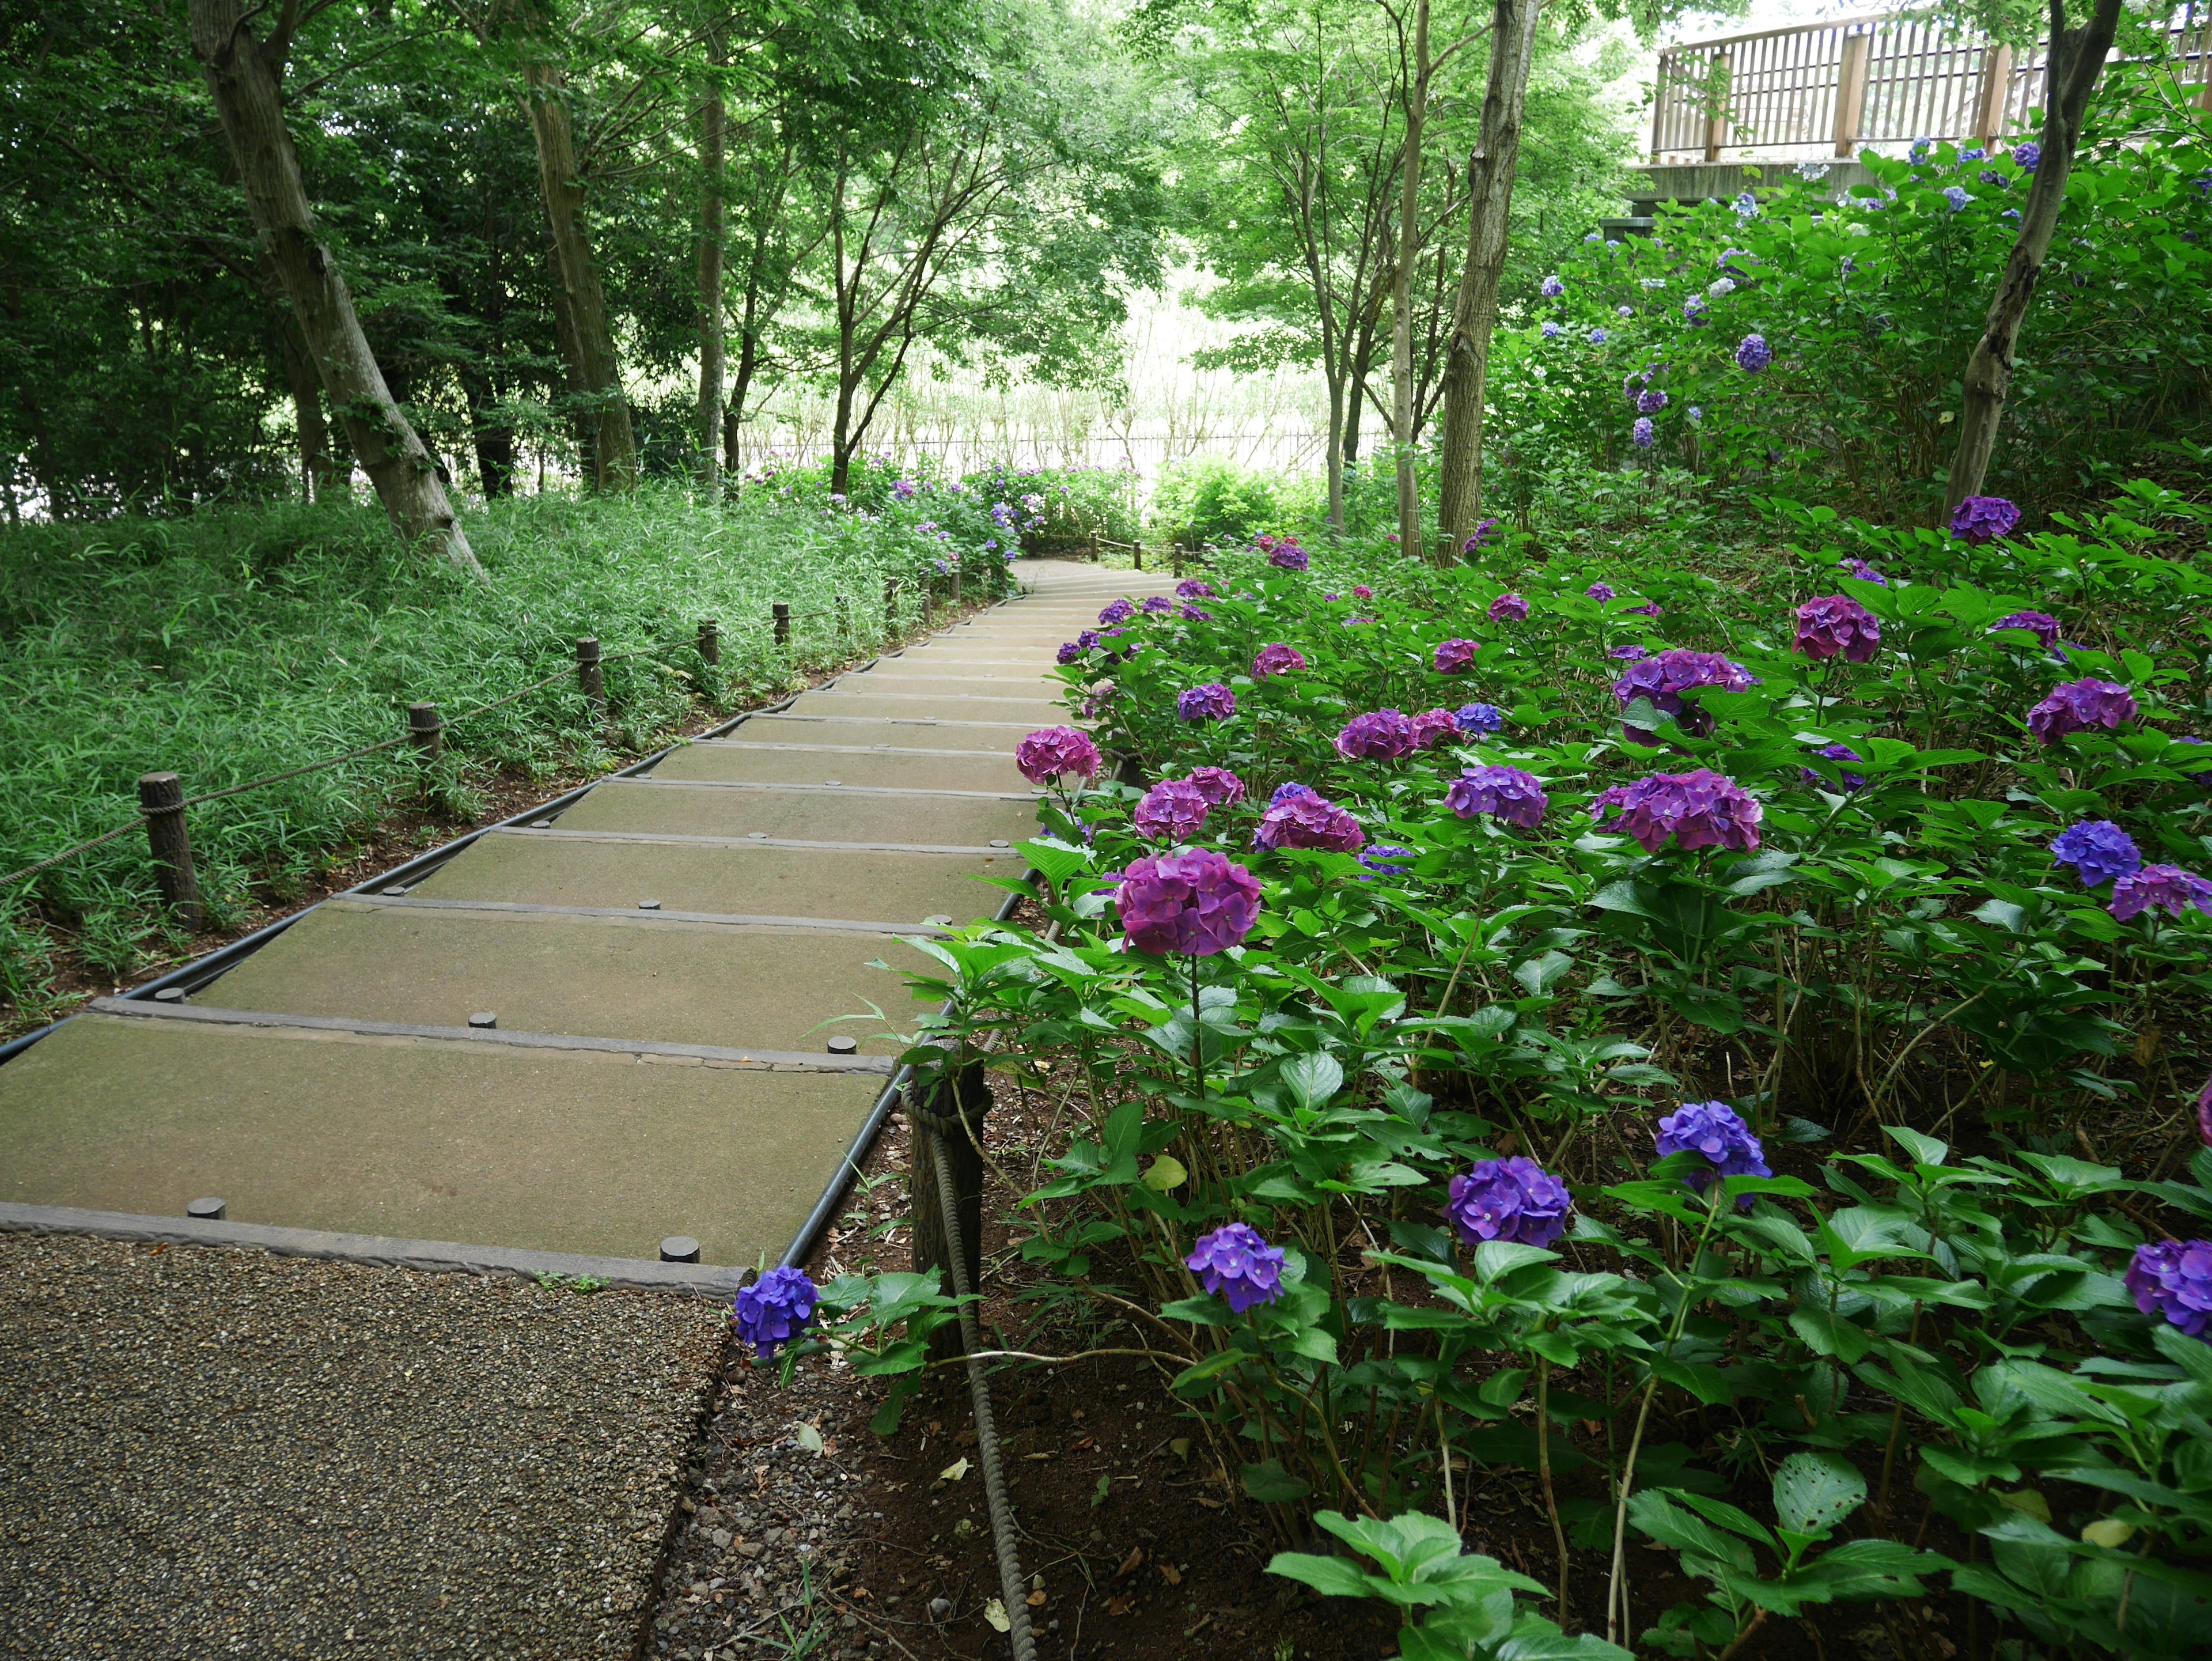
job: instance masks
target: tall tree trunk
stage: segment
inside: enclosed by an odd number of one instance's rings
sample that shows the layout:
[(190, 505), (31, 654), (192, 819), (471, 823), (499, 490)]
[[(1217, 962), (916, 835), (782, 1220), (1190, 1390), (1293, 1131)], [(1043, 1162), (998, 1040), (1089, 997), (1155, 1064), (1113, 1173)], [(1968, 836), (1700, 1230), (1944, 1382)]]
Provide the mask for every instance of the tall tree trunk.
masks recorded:
[(1419, 240), (1419, 188), (1424, 128), (1431, 71), (1428, 48), (1430, 0), (1415, 0), (1415, 33), (1412, 75), (1406, 87), (1407, 125), (1401, 178), (1400, 222), (1396, 266), (1392, 283), (1393, 326), (1393, 423), (1395, 443), (1400, 551), (1402, 557), (1416, 556), (1422, 551), (1424, 540), (1413, 454), (1416, 408), (1412, 339), (1412, 281)]
[(246, 0), (190, 0), (190, 22), (194, 50), (203, 64), (261, 243), (277, 271), (319, 376), (358, 459), (396, 529), (409, 546), (425, 549), (477, 575), (482, 574), (423, 444), (393, 401), (361, 326), (343, 278), (319, 239), (282, 107), (281, 77), (288, 42), (279, 37), (265, 43), (249, 27)]
[(301, 469), (302, 500), (315, 501), (334, 493), (338, 482), (330, 453), (330, 430), (323, 411), (321, 383), (313, 364), (289, 315), (280, 313), (276, 320), (279, 354), (289, 393), (295, 404), (296, 435)]
[(1480, 505), (1482, 428), (1487, 357), (1494, 328), (1510, 229), (1510, 208), (1540, 0), (1493, 0), (1488, 80), (1476, 148), (1469, 161), (1469, 228), (1468, 255), (1454, 304), (1450, 334), (1446, 343), (1440, 454), (1440, 512), (1447, 550), (1462, 549)]
[(483, 493), (487, 500), (513, 496), (516, 465), (516, 433), (510, 419), (497, 412), (499, 399), (498, 388), (477, 361), (456, 365), (457, 376), (462, 386), (469, 409), (471, 441)]
[(588, 381), (567, 289), (562, 281), (560, 260), (549, 234), (548, 253), (552, 273), (550, 293), (556, 342), (562, 359), (568, 398), (564, 399), (577, 449), (580, 478), (595, 489), (600, 478), (598, 454), (599, 424), (591, 405)]
[(2086, 107), (2115, 35), (2120, 0), (2098, 0), (2085, 27), (2065, 31), (2063, 0), (2050, 0), (2051, 40), (2041, 146), (2016, 240), (1992, 299), (1983, 332), (1966, 367), (1958, 447), (1948, 475), (1943, 510), (1946, 521), (1962, 500), (1980, 492), (1999, 430), (2014, 368), (2018, 338), (2041, 274), (2061, 210), (2074, 153), (2079, 143)]
[(590, 476), (595, 489), (622, 490), (633, 485), (639, 474), (635, 431), (623, 390), (606, 297), (592, 249), (568, 113), (562, 94), (564, 78), (556, 65), (541, 59), (526, 64), (526, 108), (536, 143), (539, 177), (556, 259), (594, 439)]
[[(700, 353), (697, 423), (701, 482), (707, 500), (714, 502), (720, 496), (720, 469), (725, 367), (723, 292), (725, 152), (725, 109), (721, 84), (716, 80), (709, 88), (702, 112), (702, 225), (698, 268)], [(719, 35), (709, 40), (709, 62), (719, 69), (723, 58)]]

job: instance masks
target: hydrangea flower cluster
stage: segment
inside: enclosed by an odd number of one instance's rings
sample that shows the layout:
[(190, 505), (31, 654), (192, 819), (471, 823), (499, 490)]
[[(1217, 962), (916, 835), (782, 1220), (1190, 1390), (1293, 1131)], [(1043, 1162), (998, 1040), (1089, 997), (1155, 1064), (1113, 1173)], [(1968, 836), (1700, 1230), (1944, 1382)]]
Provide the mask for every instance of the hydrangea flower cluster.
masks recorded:
[(2084, 887), (2092, 888), (2133, 873), (2143, 865), (2136, 843), (2119, 825), (2108, 820), (2081, 821), (2067, 828), (2052, 842), (2051, 850), (2055, 865), (2074, 867)]
[(1889, 586), (1887, 579), (1877, 568), (1861, 557), (1850, 557), (1843, 561), (1843, 567), (1853, 578), (1886, 587)]
[(1359, 880), (1369, 881), (1376, 876), (1395, 878), (1404, 874), (1409, 862), (1417, 857), (1414, 850), (1399, 845), (1377, 843), (1370, 845), (1360, 852), (1358, 861), (1370, 875), (1363, 875)]
[(1304, 654), (1292, 646), (1279, 642), (1264, 646), (1255, 655), (1250, 669), (1255, 680), (1263, 680), (1272, 676), (1303, 672), (1309, 666)]
[(1357, 852), (1367, 840), (1363, 829), (1349, 812), (1304, 786), (1285, 786), (1277, 790), (1254, 834), (1254, 845), (1264, 849), (1314, 849), (1347, 853)]
[(1656, 445), (1656, 430), (1653, 422), (1647, 417), (1639, 417), (1632, 425), (1632, 442), (1636, 447), (1649, 449)]
[[(1862, 762), (1863, 757), (1847, 745), (1839, 742), (1823, 746), (1814, 752), (1818, 757), (1837, 762)], [(1841, 782), (1846, 792), (1854, 792), (1865, 787), (1867, 781), (1863, 776), (1846, 770), (1841, 772)], [(1808, 785), (1824, 786), (1826, 781), (1822, 774), (1810, 768), (1800, 768), (1801, 778)]]
[(1540, 293), (1546, 298), (1559, 298), (1565, 293), (1565, 285), (1561, 277), (1555, 273), (1546, 277), (1540, 285)]
[(1438, 673), (1450, 674), (1462, 673), (1469, 668), (1480, 648), (1480, 642), (1454, 636), (1441, 642), (1435, 648), (1432, 658), (1433, 667)]
[[(1692, 1177), (1692, 1186), (1703, 1189), (1715, 1177), (1750, 1176), (1765, 1177), (1773, 1175), (1765, 1160), (1762, 1143), (1736, 1112), (1720, 1101), (1683, 1104), (1675, 1112), (1661, 1119), (1655, 1137), (1657, 1153), (1662, 1157), (1688, 1151), (1704, 1158), (1712, 1169)], [(1749, 1208), (1752, 1196), (1739, 1196), (1739, 1208)]]
[(2039, 163), (2041, 151), (2039, 144), (2033, 141), (2027, 141), (2014, 145), (2009, 155), (2015, 164), (2024, 171), (2033, 172)]
[(1657, 853), (1672, 836), (1684, 852), (1714, 847), (1738, 852), (1758, 849), (1763, 807), (1758, 800), (1726, 776), (1702, 768), (1682, 774), (1654, 774), (1629, 785), (1613, 787), (1600, 794), (1590, 804), (1591, 817), (1603, 825), (1611, 809), (1620, 816), (1613, 827), (1632, 838), (1649, 853)]
[(1610, 584), (1599, 581), (1592, 583), (1584, 592), (1586, 597), (1603, 602), (1616, 599), (1616, 592)]
[(1990, 625), (1988, 632), (1993, 633), (2013, 629), (2024, 630), (2033, 634), (2045, 650), (2055, 649), (2059, 639), (2060, 626), (2057, 619), (2048, 614), (2034, 611), (2022, 611), (2011, 613)]
[(1218, 598), (1218, 591), (1209, 583), (1200, 579), (1188, 578), (1177, 582), (1175, 592), (1177, 596), (1184, 599)]
[(1098, 613), (1098, 622), (1103, 627), (1109, 627), (1123, 623), (1135, 614), (1136, 608), (1127, 598), (1118, 598), (1109, 603)]
[(2178, 919), (2191, 910), (2212, 916), (2212, 882), (2174, 865), (2160, 863), (2147, 865), (2116, 880), (2109, 905), (2112, 914), (2121, 922), (2132, 921), (2147, 910), (2155, 912), (2161, 910)]
[(1094, 741), (1079, 729), (1063, 726), (1041, 729), (1028, 735), (1018, 745), (1016, 755), (1017, 768), (1033, 783), (1044, 786), (1064, 776), (1090, 779), (1097, 776), (1103, 760)]
[(1154, 784), (1139, 800), (1133, 812), (1133, 824), (1139, 834), (1149, 839), (1180, 843), (1187, 841), (1203, 826), (1211, 804), (1200, 788), (1188, 782), (1168, 780)]
[(1470, 818), (1485, 814), (1524, 829), (1538, 829), (1548, 808), (1548, 797), (1536, 776), (1517, 767), (1498, 764), (1468, 768), (1447, 789), (1447, 804), (1460, 818)]
[(1507, 592), (1493, 599), (1487, 609), (1488, 618), (1494, 622), (1523, 622), (1529, 614), (1528, 602), (1517, 593)]
[(1200, 766), (1193, 770), (1188, 782), (1200, 794), (1209, 806), (1232, 806), (1243, 800), (1247, 794), (1246, 786), (1241, 778), (1231, 770), (1216, 766)]
[(1494, 1240), (1506, 1240), (1542, 1248), (1553, 1246), (1565, 1232), (1573, 1202), (1565, 1183), (1531, 1159), (1517, 1156), (1476, 1161), (1465, 1174), (1455, 1174), (1449, 1183), (1445, 1216), (1460, 1239), (1471, 1246)]
[(1953, 185), (1944, 188), (1942, 192), (1948, 201), (1953, 213), (1962, 211), (1971, 204), (1972, 198), (1963, 186)]
[(1354, 716), (1338, 734), (1334, 744), (1339, 754), (1348, 759), (1371, 760), (1394, 760), (1413, 752), (1416, 744), (1414, 730), (1408, 719), (1395, 709), (1388, 709)]
[(1481, 548), (1495, 545), (1501, 538), (1500, 521), (1495, 518), (1486, 518), (1479, 521), (1462, 546), (1462, 553), (1472, 553)]
[(1638, 394), (1637, 404), (1639, 413), (1646, 416), (1654, 415), (1666, 408), (1670, 401), (1669, 395), (1662, 390), (1647, 389)]
[[(1646, 699), (1692, 736), (1703, 736), (1712, 729), (1712, 717), (1688, 699), (1687, 695), (1706, 687), (1740, 692), (1758, 683), (1747, 669), (1722, 655), (1685, 648), (1668, 648), (1648, 659), (1634, 663), (1613, 685), (1613, 694), (1624, 711), (1638, 698)], [(1656, 737), (1640, 729), (1624, 727), (1629, 737), (1656, 743)]]
[(1164, 595), (1153, 595), (1144, 599), (1140, 610), (1147, 614), (1162, 615), (1176, 610), (1174, 600)]
[(2136, 1247), (2123, 1282), (2142, 1314), (2156, 1314), (2187, 1335), (2203, 1338), (2212, 1322), (2212, 1240), (2158, 1241)]
[(811, 1319), (818, 1301), (818, 1288), (803, 1271), (792, 1266), (770, 1269), (736, 1295), (732, 1319), (738, 1338), (763, 1361), (771, 1359), (784, 1344), (799, 1335)]
[(1255, 545), (1266, 557), (1268, 563), (1276, 569), (1292, 571), (1303, 571), (1310, 566), (1310, 557), (1294, 538), (1261, 535)]
[(1177, 697), (1178, 717), (1184, 721), (1225, 720), (1236, 713), (1237, 703), (1233, 692), (1226, 686), (1218, 683), (1210, 683), (1181, 691)]
[(1215, 850), (1202, 849), (1131, 861), (1115, 894), (1127, 941), (1130, 948), (1152, 954), (1213, 955), (1242, 943), (1255, 922), (1261, 903), (1261, 885), (1244, 867), (1233, 863)]
[(1184, 1263), (1198, 1277), (1206, 1293), (1224, 1297), (1233, 1312), (1242, 1315), (1255, 1306), (1274, 1302), (1281, 1294), (1280, 1273), (1286, 1255), (1282, 1248), (1271, 1245), (1249, 1225), (1231, 1221), (1200, 1238)]
[(1438, 708), (1416, 713), (1411, 718), (1415, 750), (1425, 751), (1441, 747), (1456, 739), (1459, 735), (1459, 728), (1453, 712)]
[(2008, 499), (1994, 496), (1970, 496), (1962, 500), (1954, 512), (1949, 526), (1954, 538), (1978, 545), (2007, 536), (2021, 519), (2021, 509)]
[(1761, 334), (1754, 332), (1745, 336), (1739, 344), (1735, 355), (1738, 366), (1746, 372), (1755, 374), (1762, 372), (1771, 363), (1772, 351)]
[(1640, 661), (1650, 656), (1649, 649), (1643, 645), (1632, 643), (1627, 643), (1611, 648), (1607, 656), (1613, 660), (1632, 663)]
[(1844, 595), (1817, 598), (1796, 607), (1796, 649), (1819, 662), (1841, 656), (1845, 661), (1859, 664), (1870, 662), (1879, 651), (1881, 635), (1879, 621), (1859, 602)]
[(1693, 293), (1686, 298), (1682, 308), (1682, 313), (1686, 322), (1692, 326), (1701, 326), (1708, 320), (1708, 305), (1704, 296)]
[(2112, 731), (2139, 714), (2138, 703), (2126, 686), (2091, 678), (2060, 684), (2029, 710), (2027, 720), (2027, 729), (2041, 744), (2055, 744), (2071, 733), (2101, 727)]

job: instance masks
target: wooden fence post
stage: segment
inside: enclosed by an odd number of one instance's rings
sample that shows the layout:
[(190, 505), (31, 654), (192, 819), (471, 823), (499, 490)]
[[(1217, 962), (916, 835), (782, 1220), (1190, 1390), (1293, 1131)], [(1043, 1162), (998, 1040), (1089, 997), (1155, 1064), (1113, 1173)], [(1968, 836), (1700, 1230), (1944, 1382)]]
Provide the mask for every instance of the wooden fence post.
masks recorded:
[(696, 647), (699, 655), (703, 661), (711, 666), (719, 666), (720, 660), (719, 620), (714, 618), (704, 618), (699, 622)]
[[(953, 1290), (950, 1266), (953, 1251), (959, 1251), (971, 1292), (981, 1291), (981, 1197), (985, 1169), (980, 1151), (984, 1119), (992, 1104), (986, 1069), (978, 1062), (953, 1074), (939, 1074), (908, 1083), (906, 1097), (909, 1133), (909, 1196), (914, 1231), (912, 1261), (917, 1273), (945, 1269), (944, 1292)], [(932, 1129), (941, 1137), (956, 1199), (957, 1215), (947, 1220), (940, 1204)], [(931, 1335), (931, 1359), (942, 1360), (962, 1354), (957, 1323), (948, 1323)]]
[(779, 648), (788, 648), (791, 637), (791, 610), (787, 602), (775, 602), (771, 604), (775, 644)]
[(607, 707), (599, 641), (595, 636), (577, 640), (575, 652), (579, 686), (582, 694), (601, 716), (605, 715)]
[(184, 795), (179, 775), (163, 771), (143, 774), (138, 781), (141, 807), (146, 817), (149, 846), (155, 861), (157, 885), (164, 900), (187, 929), (197, 932), (202, 920), (202, 910), (183, 806)]
[(1142, 572), (1144, 569), (1142, 544), (1140, 540), (1133, 540), (1132, 546), (1133, 569), (1138, 572)]
[(1100, 557), (1099, 547), (1099, 538), (1096, 529), (1088, 533), (1088, 558), (1094, 565), (1097, 563)]
[(1172, 575), (1178, 578), (1182, 576), (1184, 550), (1180, 539), (1171, 542), (1170, 563)]
[(1834, 155), (1846, 160), (1855, 155), (1861, 131), (1872, 40), (1870, 27), (1844, 36), (1835, 103)]
[(435, 703), (414, 703), (408, 706), (409, 735), (422, 760), (432, 763), (442, 755), (442, 725)]

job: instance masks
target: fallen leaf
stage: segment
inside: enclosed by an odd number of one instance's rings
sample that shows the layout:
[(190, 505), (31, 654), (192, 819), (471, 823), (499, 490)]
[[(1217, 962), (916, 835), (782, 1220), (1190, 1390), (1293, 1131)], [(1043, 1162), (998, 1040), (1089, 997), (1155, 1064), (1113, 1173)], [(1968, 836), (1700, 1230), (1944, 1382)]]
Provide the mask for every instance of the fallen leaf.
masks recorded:
[(795, 1441), (801, 1449), (819, 1455), (824, 1451), (824, 1442), (819, 1429), (810, 1424), (800, 1424), (795, 1434)]
[(1087, 1450), (1094, 1447), (1094, 1438), (1085, 1437), (1070, 1445), (1066, 1451), (1071, 1453)]
[(1010, 1630), (1011, 1620), (1000, 1599), (994, 1597), (986, 1603), (983, 1611), (985, 1618), (996, 1631), (1003, 1634)]
[(1133, 1547), (1115, 1572), (1114, 1579), (1119, 1580), (1126, 1578), (1141, 1567), (1145, 1560), (1145, 1552), (1141, 1546)]
[(1134, 1607), (1133, 1598), (1127, 1595), (1115, 1595), (1110, 1598), (1107, 1611), (1109, 1616), (1121, 1616), (1128, 1615)]
[(1163, 1561), (1156, 1566), (1158, 1572), (1170, 1587), (1180, 1586), (1182, 1578), (1182, 1572), (1175, 1564)]
[(1175, 1438), (1169, 1442), (1168, 1445), (1170, 1454), (1179, 1460), (1188, 1460), (1192, 1446), (1191, 1438)]
[(940, 1471), (939, 1479), (950, 1482), (956, 1482), (963, 1479), (969, 1469), (969, 1461), (964, 1457)]
[(1046, 1592), (1041, 1590), (1030, 1592), (1024, 1601), (1030, 1608), (1042, 1608), (1048, 1600)]
[(1198, 1504), (1202, 1507), (1211, 1510), (1220, 1510), (1225, 1508), (1225, 1502), (1203, 1495), (1196, 1496)]

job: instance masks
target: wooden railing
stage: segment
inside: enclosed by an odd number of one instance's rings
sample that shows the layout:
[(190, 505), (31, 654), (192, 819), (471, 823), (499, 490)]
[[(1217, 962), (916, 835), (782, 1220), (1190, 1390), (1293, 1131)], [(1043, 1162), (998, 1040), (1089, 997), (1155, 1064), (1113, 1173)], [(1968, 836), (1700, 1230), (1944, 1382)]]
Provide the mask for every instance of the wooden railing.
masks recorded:
[[(1855, 156), (1863, 148), (1895, 149), (1921, 139), (1989, 140), (2027, 131), (2044, 95), (2048, 42), (2019, 52), (1965, 25), (1906, 13), (1842, 19), (1664, 48), (1658, 60), (1650, 154), (1654, 163)], [(2212, 0), (2189, 0), (2167, 22), (2168, 53), (2179, 80), (2200, 88), (2197, 102), (2212, 110)]]

